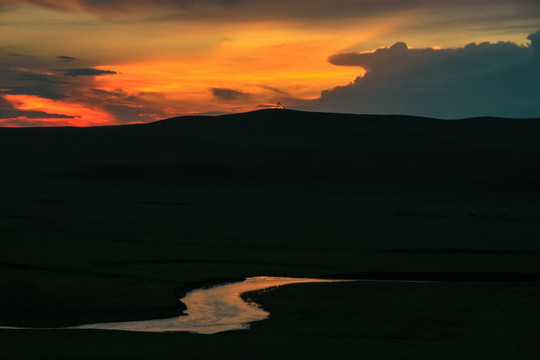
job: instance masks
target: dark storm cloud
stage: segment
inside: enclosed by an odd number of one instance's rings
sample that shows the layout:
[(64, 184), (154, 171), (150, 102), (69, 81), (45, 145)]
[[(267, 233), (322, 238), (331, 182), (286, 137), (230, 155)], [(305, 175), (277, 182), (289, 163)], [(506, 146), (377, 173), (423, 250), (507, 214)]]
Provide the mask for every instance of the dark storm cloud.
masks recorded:
[(57, 56), (59, 62), (74, 62), (78, 60), (79, 59), (69, 56)]
[(81, 76), (96, 76), (111, 75), (115, 75), (118, 73), (117, 72), (110, 70), (102, 70), (91, 68), (71, 68), (73, 69), (68, 69), (62, 70), (66, 76), (76, 77)]
[(226, 88), (211, 88), (212, 95), (216, 98), (220, 100), (227, 101), (241, 100), (246, 98), (249, 97), (249, 94), (244, 92), (232, 89)]
[(0, 50), (0, 89), (0, 93), (15, 95), (32, 95), (55, 100), (66, 98), (71, 90), (83, 86), (86, 81), (70, 81), (53, 69), (58, 66), (58, 61), (59, 57), (39, 57), (28, 54), (20, 53), (14, 49), (10, 49), (10, 51), (4, 51)]
[(52, 75), (46, 74), (25, 73), (25, 72), (16, 68), (8, 68), (4, 71), (0, 70), (0, 75), (4, 75), (3, 88), (0, 92), (0, 94), (23, 95), (33, 95), (48, 99), (57, 100), (62, 99), (67, 97), (62, 89), (67, 83)]
[(37, 85), (35, 86), (15, 86), (8, 88), (4, 91), (0, 93), (15, 95), (29, 95), (40, 96), (38, 97), (54, 100), (59, 100), (64, 99), (68, 97), (67, 95), (53, 88), (42, 86)]
[(526, 38), (531, 41), (531, 48), (537, 55), (540, 51), (540, 30), (536, 32), (531, 34)]
[(397, 43), (389, 48), (380, 49), (372, 53), (350, 53), (336, 54), (329, 57), (329, 62), (335, 65), (364, 67), (368, 71), (363, 77), (359, 77), (351, 84), (324, 91), (315, 106), (327, 108), (334, 106), (342, 111), (360, 113), (395, 113), (450, 118), (457, 118), (488, 115), (514, 117), (540, 117), (540, 45), (540, 31), (527, 37), (532, 43), (528, 46), (522, 46), (509, 42), (469, 44), (462, 48), (437, 50), (429, 49), (409, 49), (405, 43)]

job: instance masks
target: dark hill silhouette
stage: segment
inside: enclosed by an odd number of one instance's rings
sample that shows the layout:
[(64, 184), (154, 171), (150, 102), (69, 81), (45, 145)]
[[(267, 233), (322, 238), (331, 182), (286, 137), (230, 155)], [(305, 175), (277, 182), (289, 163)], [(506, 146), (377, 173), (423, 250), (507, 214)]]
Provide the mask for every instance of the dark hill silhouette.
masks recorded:
[[(441, 339), (458, 338), (478, 324), (477, 337), (470, 337), (471, 354), (494, 328), (503, 340), (514, 337), (520, 344), (524, 334), (537, 329), (522, 322), (535, 307), (539, 276), (538, 209), (540, 182), (540, 119), (511, 119), (481, 118), (452, 121), (411, 117), (314, 113), (284, 110), (265, 110), (214, 117), (181, 117), (140, 125), (81, 128), (0, 128), (0, 325), (37, 326), (45, 327), (178, 316), (178, 298), (184, 290), (208, 285), (213, 277), (242, 278), (252, 275), (425, 280), (444, 280), (440, 283), (420, 284), (362, 282), (336, 293), (337, 286), (323, 297), (306, 289), (284, 297), (295, 301), (278, 302), (272, 317), (290, 318), (289, 306), (309, 304), (307, 313), (284, 323), (243, 332), (243, 336), (272, 341), (292, 324), (301, 338), (314, 323), (314, 339), (353, 339), (346, 346), (371, 337), (374, 328), (380, 341), (407, 339), (412, 324), (420, 324), (415, 337), (440, 329)], [(393, 334), (387, 331), (403, 314), (409, 316)], [(68, 331), (65, 344), (82, 344)], [(409, 317), (412, 303), (418, 307), (418, 317)], [(458, 328), (452, 319), (460, 318), (469, 313)], [(314, 321), (328, 312), (328, 322)], [(499, 324), (514, 324), (501, 333)], [(530, 349), (536, 349), (537, 340), (531, 338)], [(426, 315), (435, 320), (426, 328)], [(190, 335), (178, 350), (195, 338)], [(244, 352), (245, 337), (237, 346)], [(337, 319), (334, 310), (345, 309)], [(373, 321), (365, 325), (366, 313)], [(58, 340), (56, 331), (50, 340)]]
[(82, 128), (40, 128), (0, 129), (0, 143), (2, 175), (4, 179), (44, 178), (88, 180), (152, 180), (285, 183), (391, 186), (417, 185), (421, 186), (494, 187), (512, 191), (537, 191), (540, 187), (540, 119), (477, 118), (461, 120), (447, 120), (391, 115), (360, 115), (304, 112), (289, 110), (274, 109), (212, 117), (200, 116), (179, 117), (141, 125)]

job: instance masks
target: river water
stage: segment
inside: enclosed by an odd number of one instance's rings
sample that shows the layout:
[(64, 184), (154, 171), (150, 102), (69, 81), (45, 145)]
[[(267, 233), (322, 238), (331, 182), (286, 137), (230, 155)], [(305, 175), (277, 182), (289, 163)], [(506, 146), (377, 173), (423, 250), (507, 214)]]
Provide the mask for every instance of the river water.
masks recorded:
[(248, 278), (242, 282), (222, 284), (208, 288), (196, 289), (188, 293), (184, 298), (180, 299), (187, 307), (184, 316), (157, 320), (137, 321), (102, 323), (82, 325), (72, 328), (83, 329), (120, 330), (129, 331), (156, 332), (181, 331), (205, 334), (211, 334), (225, 331), (245, 329), (249, 328), (251, 322), (263, 320), (269, 317), (269, 313), (265, 311), (256, 304), (245, 302), (240, 295), (247, 292), (256, 291), (284, 285), (300, 283), (329, 282), (342, 281), (344, 280), (334, 280), (303, 278), (275, 277), (260, 276)]

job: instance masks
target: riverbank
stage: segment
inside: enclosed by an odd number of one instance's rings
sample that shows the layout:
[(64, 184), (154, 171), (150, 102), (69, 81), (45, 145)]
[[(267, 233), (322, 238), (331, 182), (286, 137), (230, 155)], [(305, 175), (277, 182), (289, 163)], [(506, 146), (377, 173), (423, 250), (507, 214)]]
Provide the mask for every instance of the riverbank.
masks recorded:
[[(538, 278), (540, 259), (537, 247), (538, 222), (526, 220), (537, 215), (534, 197), (521, 198), (519, 210), (514, 209), (515, 198), (500, 196), (494, 205), (480, 194), (471, 199), (470, 194), (431, 194), (429, 205), (414, 195), (406, 196), (400, 193), (303, 191), (198, 185), (161, 185), (157, 189), (150, 184), (51, 183), (29, 184), (12, 184), (0, 200), (3, 214), (11, 213), (10, 218), (1, 218), (0, 267), (3, 275), (1, 280), (0, 317), (4, 325), (31, 326), (63, 326), (110, 321), (140, 320), (175, 316), (184, 310), (178, 300), (184, 293), (213, 278), (241, 279), (262, 274), (274, 276), (394, 279), (464, 281), (473, 276), (480, 280), (518, 281)], [(432, 208), (434, 212), (465, 213), (471, 200), (492, 212), (519, 214), (524, 221), (507, 221), (497, 218), (464, 216), (423, 218), (398, 216), (387, 208)], [(193, 203), (190, 207), (170, 203)], [(158, 199), (149, 205), (148, 199)]]
[[(518, 284), (525, 285), (530, 282), (533, 289), (540, 281), (540, 275), (535, 273), (424, 273), (418, 272), (414, 273), (408, 272), (364, 272), (359, 273), (325, 276), (313, 278), (316, 283), (318, 278), (323, 283), (325, 279), (338, 281), (343, 280), (347, 281), (380, 282), (458, 282), (464, 284), (473, 282), (480, 283), (497, 283), (504, 287), (510, 284)], [(238, 278), (213, 278), (195, 282), (188, 282), (174, 289), (174, 293), (178, 298), (178, 304), (175, 308), (147, 310), (146, 314), (135, 314), (131, 317), (119, 318), (105, 323), (103, 329), (108, 328), (106, 323), (114, 323), (173, 319), (177, 317), (186, 315), (186, 304), (181, 301), (186, 295), (192, 292), (230, 284), (240, 284), (247, 279)], [(85, 323), (75, 323), (77, 317), (70, 319), (65, 317), (56, 324), (47, 323), (17, 324), (2, 324), (2, 326), (37, 328), (58, 329), (68, 327), (79, 327)], [(274, 290), (278, 287), (290, 283), (285, 281), (283, 284), (265, 286), (261, 289), (252, 290), (248, 289), (240, 293), (240, 298), (249, 303), (256, 303), (255, 299), (259, 294)], [(309, 279), (302, 280), (298, 279), (299, 283), (305, 282)], [(97, 329), (101, 327), (95, 326), (85, 328), (93, 328)], [(100, 323), (99, 319), (90, 324)], [(122, 325), (113, 327), (121, 329)], [(134, 331), (145, 331), (143, 330), (130, 330)]]
[(277, 353), (271, 349), (279, 349), (279, 358), (296, 359), (307, 356), (313, 359), (326, 359), (330, 356), (340, 359), (356, 357), (397, 359), (401, 358), (453, 360), (457, 358), (478, 359), (501, 359), (515, 358), (530, 360), (537, 359), (539, 323), (534, 316), (540, 296), (540, 287), (530, 283), (438, 282), (428, 283), (352, 282), (351, 283), (305, 284), (281, 287), (272, 291), (257, 294), (253, 299), (272, 313), (269, 319), (253, 323), (249, 330), (228, 332), (208, 336), (185, 333), (167, 333), (161, 334), (90, 330), (0, 330), (2, 354), (14, 359), (56, 359), (60, 358), (107, 359), (115, 358), (144, 359), (151, 357), (162, 359), (176, 359), (180, 356), (187, 358), (212, 359), (218, 352), (223, 360), (249, 357), (257, 359), (275, 359)]

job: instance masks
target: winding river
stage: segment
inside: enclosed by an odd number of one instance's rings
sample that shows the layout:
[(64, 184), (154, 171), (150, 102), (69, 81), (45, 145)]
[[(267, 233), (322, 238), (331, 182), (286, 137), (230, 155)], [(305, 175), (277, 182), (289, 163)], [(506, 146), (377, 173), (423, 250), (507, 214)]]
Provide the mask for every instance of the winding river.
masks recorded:
[(172, 318), (155, 320), (101, 323), (82, 325), (71, 328), (80, 329), (121, 330), (128, 331), (157, 332), (182, 331), (204, 334), (212, 334), (225, 331), (245, 329), (249, 328), (251, 322), (263, 320), (269, 317), (269, 313), (265, 311), (256, 304), (244, 301), (241, 297), (242, 293), (261, 290), (284, 285), (299, 283), (330, 282), (342, 281), (344, 280), (334, 280), (303, 278), (275, 277), (260, 276), (248, 278), (242, 282), (223, 284), (207, 288), (196, 289), (188, 293), (184, 298), (180, 299), (187, 307), (185, 315)]

